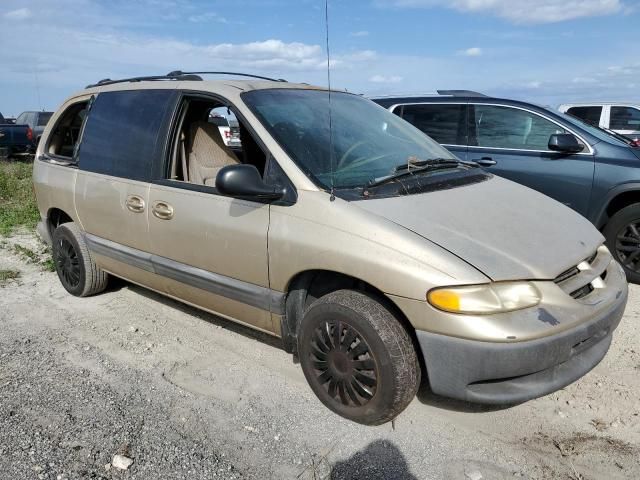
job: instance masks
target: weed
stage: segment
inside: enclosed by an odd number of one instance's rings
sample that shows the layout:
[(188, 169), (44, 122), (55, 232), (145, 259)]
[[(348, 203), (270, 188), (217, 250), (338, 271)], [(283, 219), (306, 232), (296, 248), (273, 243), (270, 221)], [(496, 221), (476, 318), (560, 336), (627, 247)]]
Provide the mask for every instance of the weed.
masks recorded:
[(0, 161), (0, 235), (8, 235), (17, 228), (22, 226), (34, 229), (39, 219), (39, 215), (32, 186), (32, 172), (33, 166), (31, 162), (9, 161)]
[(11, 270), (6, 270), (0, 269), (0, 287), (2, 287), (6, 285), (9, 281), (17, 279), (21, 276), (19, 271)]
[(17, 244), (13, 246), (14, 251), (21, 256), (26, 259), (31, 263), (39, 263), (40, 261), (38, 254), (32, 250), (26, 247)]

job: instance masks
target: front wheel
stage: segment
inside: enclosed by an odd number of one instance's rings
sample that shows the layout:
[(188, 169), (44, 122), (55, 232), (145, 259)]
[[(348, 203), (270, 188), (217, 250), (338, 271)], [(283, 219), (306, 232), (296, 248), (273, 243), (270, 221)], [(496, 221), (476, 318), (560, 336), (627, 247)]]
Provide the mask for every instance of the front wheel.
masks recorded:
[(420, 384), (420, 367), (411, 337), (393, 314), (375, 299), (363, 293), (350, 290), (339, 290), (320, 298), (310, 306), (303, 318), (298, 339), (299, 358), (305, 377), (316, 395), (332, 411), (352, 421), (367, 425), (380, 425), (393, 419), (404, 410), (414, 397)]
[(609, 221), (604, 230), (607, 246), (615, 258), (624, 268), (628, 281), (634, 283), (640, 283), (640, 202), (626, 207), (615, 213)]

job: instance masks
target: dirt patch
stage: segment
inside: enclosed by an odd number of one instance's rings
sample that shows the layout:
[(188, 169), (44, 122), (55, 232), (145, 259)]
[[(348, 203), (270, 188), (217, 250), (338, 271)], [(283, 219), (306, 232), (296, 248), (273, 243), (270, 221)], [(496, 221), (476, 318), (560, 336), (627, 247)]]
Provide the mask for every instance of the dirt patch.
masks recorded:
[[(614, 438), (586, 433), (564, 434), (553, 436), (543, 432), (539, 432), (523, 440), (526, 449), (537, 454), (546, 468), (542, 470), (544, 474), (543, 478), (567, 478), (576, 480), (615, 479), (635, 478), (635, 474), (640, 466), (640, 448), (627, 442)], [(564, 463), (564, 468), (558, 468), (558, 463)]]

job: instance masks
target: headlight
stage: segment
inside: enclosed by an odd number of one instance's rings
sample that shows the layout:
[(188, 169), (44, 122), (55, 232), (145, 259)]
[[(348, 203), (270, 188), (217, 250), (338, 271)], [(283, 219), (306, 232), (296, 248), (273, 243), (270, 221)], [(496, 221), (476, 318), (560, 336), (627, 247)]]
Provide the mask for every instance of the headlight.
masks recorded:
[(537, 288), (530, 282), (500, 282), (496, 283), (466, 286), (437, 288), (428, 292), (427, 299), (432, 306), (450, 313), (483, 315), (506, 312), (527, 308), (537, 305), (541, 299), (541, 295)]

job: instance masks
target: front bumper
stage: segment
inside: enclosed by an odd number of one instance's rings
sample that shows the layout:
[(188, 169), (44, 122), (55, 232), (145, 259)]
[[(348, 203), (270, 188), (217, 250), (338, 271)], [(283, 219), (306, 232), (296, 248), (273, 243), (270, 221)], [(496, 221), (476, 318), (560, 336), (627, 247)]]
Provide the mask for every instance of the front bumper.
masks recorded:
[(520, 342), (493, 342), (470, 340), (417, 330), (417, 337), (422, 350), (432, 391), (444, 396), (477, 403), (494, 404), (516, 404), (553, 392), (577, 380), (596, 366), (606, 354), (612, 341), (612, 335), (623, 315), (628, 293), (627, 285), (620, 267), (612, 263), (608, 287), (602, 296), (606, 306), (597, 301), (597, 313), (573, 327), (548, 336)]

